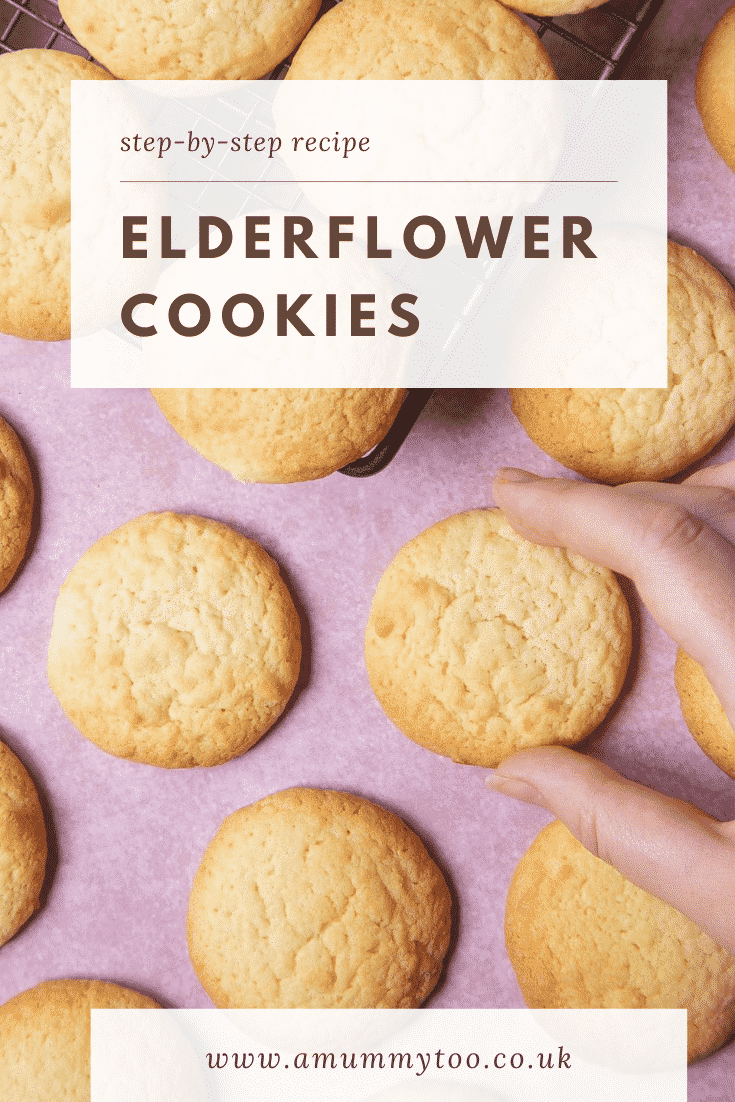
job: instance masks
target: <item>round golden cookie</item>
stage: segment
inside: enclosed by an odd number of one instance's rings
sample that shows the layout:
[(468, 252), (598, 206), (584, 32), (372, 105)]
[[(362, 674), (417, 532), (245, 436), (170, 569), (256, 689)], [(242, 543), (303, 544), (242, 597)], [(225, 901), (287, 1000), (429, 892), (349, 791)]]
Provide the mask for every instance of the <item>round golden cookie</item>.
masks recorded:
[(70, 337), (70, 80), (112, 80), (110, 73), (77, 56), (55, 50), (27, 49), (0, 55), (0, 148), (12, 150), (13, 156), (0, 157), (0, 332), (27, 339), (60, 340)]
[(319, 10), (321, 0), (189, 0), (187, 4), (155, 0), (61, 0), (59, 7), (66, 23), (79, 42), (117, 77), (123, 79), (190, 80), (236, 80), (257, 79), (268, 73), (294, 49), (308, 31)]
[(507, 950), (526, 1004), (532, 1009), (657, 1008), (688, 1009), (688, 1059), (696, 1060), (722, 1046), (735, 1031), (735, 959), (677, 910), (627, 881), (615, 868), (589, 853), (558, 820), (543, 829), (521, 860), (512, 879), (506, 905), (505, 932)]
[(40, 894), (44, 879), (47, 854), (47, 843), (43, 814), (35, 787), (24, 766), (5, 744), (0, 741), (0, 946), (10, 939), (38, 908)]
[(34, 496), (32, 477), (27, 458), (18, 437), (8, 423), (0, 417), (0, 593), (8, 586), (24, 557), (31, 530)]
[(706, 40), (699, 61), (696, 77), (696, 103), (706, 133), (712, 145), (730, 168), (735, 172), (735, 6), (731, 6), (722, 16)]
[(63, 979), (44, 982), (20, 994), (0, 1007), (0, 1080), (3, 1098), (15, 1102), (90, 1102), (90, 1009), (160, 1009), (154, 1001), (132, 990), (109, 982), (74, 979)]
[(668, 364), (670, 383), (669, 389), (626, 388), (618, 389), (515, 388), (512, 392), (512, 409), (526, 432), (541, 449), (567, 467), (596, 480), (612, 484), (669, 478), (707, 454), (735, 423), (735, 293), (729, 283), (697, 253), (673, 242), (668, 242)]
[(412, 740), (459, 763), (493, 767), (518, 748), (548, 744), (572, 745), (584, 739), (600, 723), (621, 690), (631, 650), (631, 622), (627, 604), (613, 573), (563, 549), (536, 546), (515, 533), (499, 510), (477, 510), (450, 517), (417, 536), (398, 553), (381, 578), (371, 608), (365, 639), (366, 666), (374, 692), (390, 719)]
[(194, 880), (189, 906), (188, 935), (191, 960), (200, 981), (217, 1006), (232, 1008), (413, 1008), (421, 1005), (436, 985), (449, 944), (451, 899), (445, 880), (417, 836), (397, 816), (364, 799), (342, 792), (295, 788), (269, 796), (228, 816), (209, 845)]
[(277, 565), (258, 544), (220, 523), (199, 517), (165, 513), (140, 516), (98, 540), (75, 565), (59, 591), (47, 660), (49, 681), (64, 710), (83, 735), (110, 754), (168, 768), (220, 764), (244, 753), (268, 730), (282, 712), (296, 684), (301, 654), (299, 618)]
[(152, 393), (160, 408), (174, 429), (203, 456), (245, 482), (285, 483), (322, 478), (363, 455), (381, 441), (394, 421), (406, 393), (405, 389), (374, 388), (352, 389), (300, 389), (209, 389), (190, 388), (186, 389), (154, 389)]
[(316, 23), (296, 53), (286, 79), (410, 79), (419, 80), (556, 79), (552, 64), (539, 39), (520, 17), (495, 0), (343, 0)]
[(679, 648), (677, 654), (675, 668), (675, 682), (684, 719), (691, 733), (705, 754), (721, 769), (735, 779), (735, 732), (724, 710), (701, 665)]

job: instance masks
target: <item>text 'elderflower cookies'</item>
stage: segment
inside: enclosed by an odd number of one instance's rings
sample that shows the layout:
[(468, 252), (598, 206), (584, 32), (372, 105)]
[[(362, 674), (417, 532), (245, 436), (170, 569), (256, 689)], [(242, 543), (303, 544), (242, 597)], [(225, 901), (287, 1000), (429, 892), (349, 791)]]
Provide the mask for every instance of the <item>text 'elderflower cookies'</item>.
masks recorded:
[(225, 1008), (413, 1008), (421, 1005), (436, 985), (449, 944), (451, 899), (445, 880), (418, 837), (397, 816), (364, 799), (342, 792), (295, 788), (271, 795), (228, 816), (208, 847), (195, 878), (189, 903), (188, 930), (190, 957), (200, 981), (217, 1006)]
[(360, 389), (306, 388), (240, 389), (174, 388), (152, 390), (153, 395), (164, 415), (176, 431), (203, 456), (244, 482), (287, 483), (322, 478), (365, 454), (381, 441), (394, 421), (406, 393), (405, 389), (374, 388)]
[(527, 1005), (535, 1009), (578, 1008), (679, 1008), (688, 1010), (688, 1057), (693, 1061), (724, 1045), (735, 1029), (735, 959), (681, 913), (626, 880), (615, 868), (588, 852), (558, 820), (543, 830), (519, 863), (510, 886), (506, 909), (505, 931), (508, 954)]
[(31, 472), (24, 450), (16, 434), (7, 422), (0, 418), (0, 593), (8, 586), (23, 559), (31, 532), (34, 494)]
[[(735, 423), (735, 291), (717, 271), (694, 251), (670, 241), (668, 245), (668, 389), (630, 388), (601, 389), (593, 388), (519, 388), (512, 391), (513, 411), (532, 441), (560, 463), (593, 479), (612, 484), (669, 478), (707, 454)], [(531, 320), (527, 334), (529, 355), (537, 345)]]
[(343, 0), (316, 23), (296, 53), (286, 79), (305, 80), (367, 79), (398, 80), (479, 80), (500, 79), (511, 80), (556, 79), (552, 64), (539, 39), (521, 18), (495, 0)]
[(316, 17), (320, 4), (318, 0), (169, 0), (61, 0), (60, 9), (67, 26), (88, 51), (120, 79), (192, 80), (233, 80), (256, 79), (265, 75), (287, 56), (302, 39)]
[(53, 50), (29, 49), (0, 55), (0, 147), (4, 152), (0, 164), (0, 331), (21, 338), (54, 341), (70, 337), (70, 227), (71, 203), (70, 152), (70, 80), (113, 80), (103, 69), (77, 56)]
[(699, 61), (696, 78), (696, 103), (707, 136), (715, 149), (731, 169), (735, 172), (735, 4), (724, 13), (706, 40)]
[(15, 1102), (88, 1102), (90, 1095), (90, 1009), (160, 1009), (152, 999), (113, 983), (93, 980), (63, 979), (44, 982), (18, 995), (0, 1007), (0, 1080), (3, 1098)]
[(47, 854), (47, 843), (43, 814), (35, 787), (25, 768), (7, 746), (0, 742), (0, 946), (10, 939), (37, 909), (44, 878)]
[(565, 550), (534, 545), (516, 533), (498, 510), (477, 510), (450, 517), (417, 536), (398, 553), (379, 582), (368, 621), (365, 644), (367, 670), (374, 692), (390, 719), (412, 740), (460, 763), (493, 767), (517, 749), (545, 744), (574, 745), (597, 728), (621, 690), (630, 655), (631, 627), (628, 606), (613, 573)]
[(721, 769), (735, 779), (735, 731), (702, 666), (680, 648), (677, 653), (675, 668), (675, 682), (683, 717), (691, 733), (705, 754)]
[(169, 768), (222, 763), (248, 750), (277, 720), (295, 687), (301, 658), (300, 620), (275, 562), (258, 544), (220, 523), (199, 517), (165, 513), (140, 516), (98, 540), (75, 565), (59, 591), (47, 660), (49, 681), (64, 710), (83, 735), (110, 754)]

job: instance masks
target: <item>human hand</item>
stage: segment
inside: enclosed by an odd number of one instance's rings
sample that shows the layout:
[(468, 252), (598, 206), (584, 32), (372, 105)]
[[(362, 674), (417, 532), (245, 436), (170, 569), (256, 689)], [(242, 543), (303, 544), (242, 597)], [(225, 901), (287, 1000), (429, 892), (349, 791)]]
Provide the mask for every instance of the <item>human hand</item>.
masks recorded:
[[(611, 487), (562, 479), (541, 479), (513, 469), (501, 470), (494, 482), (495, 499), (515, 529), (534, 542), (568, 548), (631, 578), (654, 618), (693, 659), (700, 663), (735, 728), (735, 462), (701, 470), (681, 484), (640, 483)], [(563, 821), (588, 850), (616, 867), (626, 878), (680, 910), (724, 947), (735, 953), (735, 822), (721, 824), (689, 803), (662, 795), (622, 777), (607, 766), (566, 748), (545, 747), (517, 752), (504, 761), (486, 783), (495, 790), (549, 810)]]

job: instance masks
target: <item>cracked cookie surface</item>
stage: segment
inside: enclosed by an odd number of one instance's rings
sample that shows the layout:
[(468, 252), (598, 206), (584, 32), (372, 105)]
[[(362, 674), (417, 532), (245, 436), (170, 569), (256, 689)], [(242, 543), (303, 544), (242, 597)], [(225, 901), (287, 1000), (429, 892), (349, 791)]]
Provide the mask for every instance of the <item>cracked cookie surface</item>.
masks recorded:
[(512, 390), (512, 410), (531, 439), (548, 454), (567, 467), (594, 479), (611, 484), (669, 478), (707, 454), (735, 423), (735, 290), (710, 264), (693, 251), (670, 241), (668, 245), (668, 365), (670, 384), (668, 389), (520, 388)]
[(47, 854), (47, 843), (43, 814), (34, 784), (23, 765), (4, 743), (0, 742), (0, 946), (10, 939), (30, 917), (39, 906), (39, 898), (44, 879)]
[(520, 17), (494, 0), (344, 0), (317, 22), (296, 53), (286, 79), (489, 80), (556, 79), (549, 56), (536, 35)]
[(451, 900), (445, 880), (418, 837), (396, 816), (369, 801), (343, 792), (296, 788), (273, 794), (228, 816), (210, 844), (195, 877), (189, 904), (188, 929), (190, 957), (200, 981), (218, 1007), (269, 1008), (411, 1008), (420, 1006), (436, 985), (449, 942)]
[(115, 756), (167, 767), (219, 764), (245, 752), (268, 730), (282, 712), (296, 684), (301, 654), (299, 617), (276, 563), (258, 544), (221, 523), (194, 516), (165, 513), (140, 516), (98, 540), (76, 564), (61, 587), (55, 611), (48, 657), (48, 679), (68, 717), (88, 739)]
[(363, 455), (381, 441), (394, 421), (406, 393), (404, 388), (283, 388), (249, 389), (164, 388), (151, 391), (165, 417), (182, 438), (207, 459), (228, 471), (239, 481), (273, 483), (305, 481), (323, 477)]
[(174, 0), (164, 3), (157, 0), (61, 0), (60, 10), (71, 31), (89, 52), (120, 79), (188, 80), (192, 79), (231, 80), (257, 79), (268, 73), (291, 52), (304, 36), (316, 17), (321, 0)]
[(9, 585), (24, 557), (31, 531), (34, 497), (34, 491), (30, 467), (21, 443), (11, 426), (0, 417), (0, 593)]
[(628, 605), (612, 572), (561, 549), (536, 546), (515, 533), (498, 510), (477, 510), (447, 518), (416, 537), (399, 552), (379, 582), (367, 625), (365, 647), (367, 669), (374, 692), (390, 719), (415, 742), (461, 763), (493, 767), (516, 749), (545, 744), (571, 745), (584, 739), (602, 720), (622, 688), (630, 654), (631, 629)]
[(0, 1007), (0, 1081), (3, 1086), (3, 1097), (18, 1102), (88, 1102), (90, 1095), (90, 1077), (91, 1009), (160, 1009), (157, 1003), (133, 990), (106, 981), (73, 979), (49, 980), (21, 993)]
[(0, 160), (0, 331), (20, 338), (52, 341), (68, 339), (70, 335), (71, 94), (70, 80), (112, 80), (110, 74), (87, 60), (58, 50), (26, 49), (0, 55), (0, 147), (13, 152)]
[(688, 1059), (695, 1060), (722, 1046), (735, 1030), (735, 959), (681, 913), (628, 881), (610, 865), (588, 852), (558, 820), (543, 829), (521, 860), (511, 881), (506, 908), (505, 933), (508, 953), (527, 1006), (538, 1009), (589, 1008), (682, 1008), (688, 1010)]

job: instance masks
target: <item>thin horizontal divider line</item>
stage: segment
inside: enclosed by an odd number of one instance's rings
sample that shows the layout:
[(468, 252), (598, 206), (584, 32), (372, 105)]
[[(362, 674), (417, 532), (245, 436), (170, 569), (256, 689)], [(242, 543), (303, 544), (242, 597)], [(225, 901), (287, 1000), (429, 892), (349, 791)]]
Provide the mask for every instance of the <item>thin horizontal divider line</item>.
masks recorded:
[(556, 183), (571, 184), (617, 184), (619, 180), (282, 180), (242, 180), (238, 179), (232, 180), (221, 179), (203, 180), (120, 180), (120, 184), (129, 183), (139, 184), (146, 183), (165, 183), (220, 184), (224, 183), (237, 184), (262, 184), (267, 186), (284, 183), (293, 185), (308, 184), (461, 184), (465, 185), (474, 184), (552, 184)]

